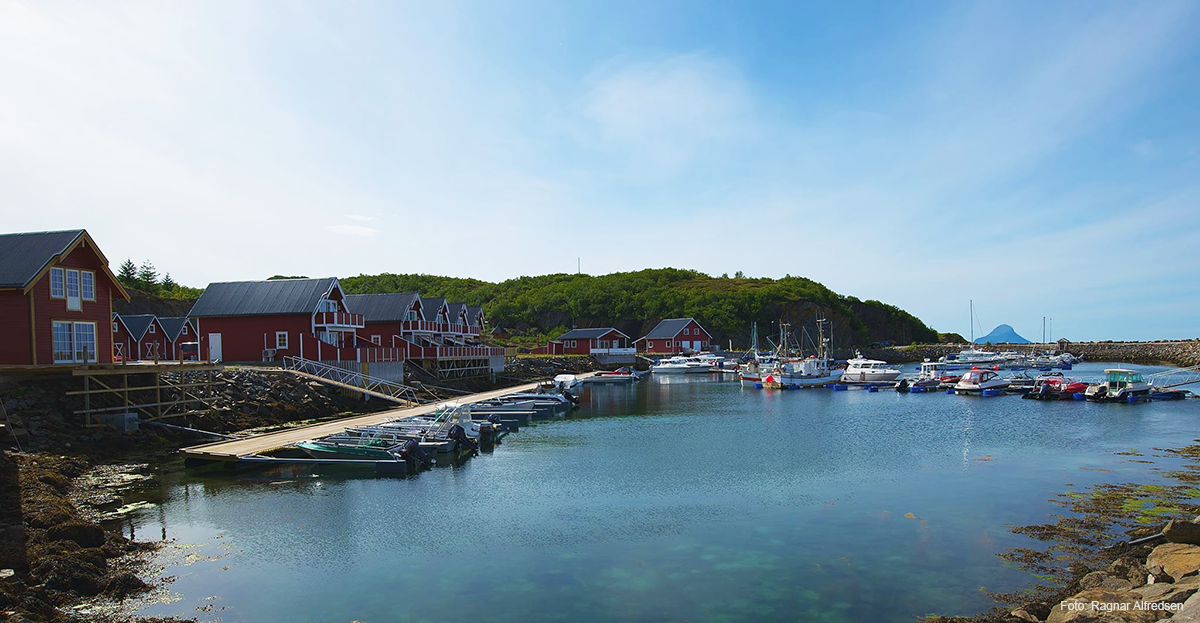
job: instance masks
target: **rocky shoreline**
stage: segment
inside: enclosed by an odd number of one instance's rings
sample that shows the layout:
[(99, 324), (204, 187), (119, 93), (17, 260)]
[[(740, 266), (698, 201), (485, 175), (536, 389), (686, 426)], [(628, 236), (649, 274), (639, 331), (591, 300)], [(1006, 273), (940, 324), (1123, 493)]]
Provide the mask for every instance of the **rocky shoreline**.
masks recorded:
[[(1086, 360), (1140, 364), (1161, 364), (1183, 367), (1200, 365), (1200, 340), (1137, 342), (1076, 342), (1065, 344), (1065, 350)], [(867, 357), (895, 363), (910, 363), (937, 359), (943, 356), (957, 353), (966, 348), (972, 347), (991, 352), (1011, 351), (1026, 352), (1038, 345), (1018, 344), (970, 345), (965, 344), (916, 344), (912, 345), (862, 350), (862, 354)]]

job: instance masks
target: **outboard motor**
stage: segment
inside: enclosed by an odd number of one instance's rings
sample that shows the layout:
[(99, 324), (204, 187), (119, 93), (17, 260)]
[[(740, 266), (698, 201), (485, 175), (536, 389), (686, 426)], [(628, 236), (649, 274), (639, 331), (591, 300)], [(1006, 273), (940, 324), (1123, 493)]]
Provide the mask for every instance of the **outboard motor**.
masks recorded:
[(468, 437), (462, 426), (458, 424), (454, 424), (449, 431), (448, 438), (455, 441), (458, 448), (462, 448), (465, 447), (471, 450), (478, 450), (478, 445)]
[(909, 387), (909, 381), (906, 379), (902, 379), (896, 386), (896, 392), (906, 392)]
[(487, 417), (486, 421), (498, 426), (501, 424), (501, 417), (499, 413), (494, 413)]
[(397, 453), (399, 457), (415, 466), (416, 469), (423, 467), (429, 462), (428, 458), (415, 439), (408, 439)]
[(575, 397), (572, 393), (567, 390), (563, 389), (561, 393), (568, 401), (574, 405), (578, 405), (579, 401), (577, 397)]

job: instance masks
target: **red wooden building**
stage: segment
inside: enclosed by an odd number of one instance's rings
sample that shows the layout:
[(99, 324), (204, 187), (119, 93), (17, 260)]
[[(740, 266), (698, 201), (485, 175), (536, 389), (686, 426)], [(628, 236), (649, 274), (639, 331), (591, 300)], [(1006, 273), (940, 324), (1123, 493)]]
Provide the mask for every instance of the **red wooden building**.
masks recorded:
[(182, 343), (197, 342), (197, 335), (194, 324), (190, 319), (183, 317), (163, 317), (158, 319), (160, 325), (165, 333), (167, 348), (167, 358), (174, 360), (195, 356), (183, 352)]
[(112, 300), (117, 297), (128, 300), (129, 296), (109, 268), (108, 261), (85, 230), (0, 234), (0, 365), (40, 365), (94, 362), (112, 363), (112, 332), (108, 329), (112, 318)]
[(419, 327), (432, 335), (437, 332), (434, 323), (422, 324), (422, 309), (419, 296), (415, 293), (384, 293), (378, 294), (346, 295), (345, 304), (364, 316), (364, 327), (357, 333), (360, 341), (364, 340), (375, 346), (402, 346), (403, 335), (413, 332), (408, 327), (415, 328)]
[(320, 278), (216, 283), (208, 285), (189, 313), (199, 337), (200, 357), (209, 360), (238, 361), (276, 361), (290, 355), (313, 360), (355, 360), (359, 358), (357, 332), (364, 327), (364, 316), (347, 309), (340, 284), (336, 278)]
[(153, 314), (113, 314), (112, 326), (113, 356), (115, 361), (150, 360), (172, 359), (170, 352), (170, 342), (166, 331), (158, 319)]
[(664, 319), (646, 335), (635, 341), (638, 351), (653, 354), (676, 354), (703, 351), (711, 344), (711, 335), (693, 318)]
[(604, 328), (593, 328), (573, 329), (560, 336), (554, 341), (562, 344), (560, 352), (564, 354), (591, 354), (592, 349), (610, 349), (627, 347), (630, 337), (614, 328), (608, 327)]

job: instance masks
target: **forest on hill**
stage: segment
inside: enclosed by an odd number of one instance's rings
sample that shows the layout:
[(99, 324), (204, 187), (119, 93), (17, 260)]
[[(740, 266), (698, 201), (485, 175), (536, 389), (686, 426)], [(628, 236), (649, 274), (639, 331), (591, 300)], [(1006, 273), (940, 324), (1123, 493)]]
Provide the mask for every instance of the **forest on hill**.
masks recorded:
[(346, 293), (418, 292), (423, 296), (444, 296), (450, 301), (482, 306), (491, 326), (504, 326), (524, 343), (533, 344), (573, 327), (612, 326), (637, 339), (664, 318), (695, 317), (722, 346), (748, 347), (752, 323), (757, 323), (760, 336), (774, 335), (780, 321), (790, 323), (798, 335), (802, 326), (813, 333), (817, 316), (832, 319), (837, 347), (847, 348), (890, 339), (898, 344), (939, 342), (939, 335), (912, 314), (883, 302), (839, 295), (816, 281), (790, 275), (781, 279), (713, 276), (690, 270), (663, 268), (595, 276), (583, 274), (557, 274), (517, 278), (495, 283), (472, 279), (416, 274), (361, 275), (340, 280)]

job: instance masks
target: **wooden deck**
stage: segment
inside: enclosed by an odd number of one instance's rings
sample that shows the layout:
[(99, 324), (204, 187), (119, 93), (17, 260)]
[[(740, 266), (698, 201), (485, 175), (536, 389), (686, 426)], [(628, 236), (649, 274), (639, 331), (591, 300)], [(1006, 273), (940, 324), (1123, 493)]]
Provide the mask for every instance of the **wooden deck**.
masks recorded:
[[(400, 419), (429, 414), (447, 403), (476, 403), (514, 393), (528, 392), (538, 388), (539, 382), (520, 385), (461, 397), (451, 400), (411, 407), (391, 410), (273, 432), (240, 439), (216, 442), (184, 448), (180, 452), (185, 458), (218, 461), (237, 461), (241, 456), (255, 455), (279, 449), (295, 443), (339, 433), (349, 426), (373, 426)], [(576, 375), (582, 379), (590, 376), (594, 373)]]

